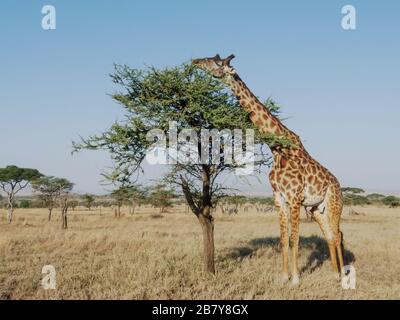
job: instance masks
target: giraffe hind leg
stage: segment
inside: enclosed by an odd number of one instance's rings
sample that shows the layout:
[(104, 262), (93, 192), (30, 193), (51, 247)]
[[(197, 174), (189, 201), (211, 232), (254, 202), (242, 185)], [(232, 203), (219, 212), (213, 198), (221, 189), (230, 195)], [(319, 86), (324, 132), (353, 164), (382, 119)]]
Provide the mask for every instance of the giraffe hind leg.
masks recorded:
[(314, 212), (314, 218), (319, 225), (324, 236), (328, 244), (331, 261), (333, 271), (337, 274), (339, 273), (337, 261), (336, 250), (335, 238), (334, 233), (330, 225), (328, 215), (326, 211), (328, 211), (326, 209), (323, 213), (318, 209), (317, 208)]
[(334, 238), (337, 255), (339, 261), (340, 271), (342, 274), (344, 271), (344, 257), (343, 259), (344, 251), (343, 238), (343, 234), (340, 230), (340, 222), (342, 210), (343, 205), (342, 202), (341, 192), (339, 186), (334, 186), (336, 187), (331, 188), (331, 192), (330, 192), (327, 205), (328, 205), (329, 216), (330, 224), (334, 232)]

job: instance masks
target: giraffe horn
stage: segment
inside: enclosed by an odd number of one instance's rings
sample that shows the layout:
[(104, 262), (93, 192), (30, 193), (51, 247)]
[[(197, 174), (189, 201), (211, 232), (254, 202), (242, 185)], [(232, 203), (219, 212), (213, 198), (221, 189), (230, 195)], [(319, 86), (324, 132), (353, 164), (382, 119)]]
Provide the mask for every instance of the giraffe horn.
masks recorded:
[(234, 58), (236, 57), (234, 56), (236, 55), (232, 54), (230, 55), (226, 58), (224, 59), (224, 63), (228, 65), (230, 65), (230, 61)]

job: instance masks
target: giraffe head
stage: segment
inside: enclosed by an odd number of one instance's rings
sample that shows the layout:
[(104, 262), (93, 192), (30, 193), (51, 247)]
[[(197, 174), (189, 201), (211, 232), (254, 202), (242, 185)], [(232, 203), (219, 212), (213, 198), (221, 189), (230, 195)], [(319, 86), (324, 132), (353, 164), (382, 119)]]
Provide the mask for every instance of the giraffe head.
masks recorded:
[(218, 53), (216, 56), (207, 58), (195, 59), (192, 60), (192, 63), (201, 69), (212, 74), (215, 78), (223, 78), (228, 75), (232, 75), (236, 73), (235, 69), (230, 65), (230, 62), (235, 56), (232, 54), (223, 60)]

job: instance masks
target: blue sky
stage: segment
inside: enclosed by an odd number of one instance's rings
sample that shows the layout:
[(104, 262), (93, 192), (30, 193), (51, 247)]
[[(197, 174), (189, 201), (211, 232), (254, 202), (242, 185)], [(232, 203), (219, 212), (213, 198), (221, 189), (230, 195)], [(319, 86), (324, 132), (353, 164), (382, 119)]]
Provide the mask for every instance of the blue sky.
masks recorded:
[[(109, 155), (99, 152), (85, 152), (71, 156), (71, 141), (107, 129), (114, 120), (122, 118), (121, 108), (107, 96), (116, 89), (107, 75), (113, 70), (113, 63), (125, 63), (141, 69), (145, 64), (161, 67), (176, 65), (195, 57), (235, 53), (233, 64), (255, 94), (263, 98), (271, 96), (281, 104), (287, 125), (300, 135), (310, 153), (336, 175), (344, 186), (358, 186), (372, 191), (395, 192), (400, 191), (400, 150), (399, 146), (400, 94), (400, 1), (239, 1), (153, 1), (20, 1), (2, 0), (0, 6), (0, 73), (1, 149), (0, 166), (11, 164), (37, 168), (44, 173), (68, 178), (76, 183), (75, 191), (101, 193), (105, 190), (99, 183), (103, 169), (110, 165)], [(357, 30), (345, 32), (341, 27), (341, 7), (347, 4), (355, 6), (357, 14)], [(41, 7), (47, 4), (54, 5), (57, 11), (57, 30), (46, 31), (41, 28)], [(266, 177), (261, 176), (262, 183), (256, 182), (242, 189), (262, 194), (271, 193)], [(150, 178), (158, 176), (158, 170), (151, 170)]]

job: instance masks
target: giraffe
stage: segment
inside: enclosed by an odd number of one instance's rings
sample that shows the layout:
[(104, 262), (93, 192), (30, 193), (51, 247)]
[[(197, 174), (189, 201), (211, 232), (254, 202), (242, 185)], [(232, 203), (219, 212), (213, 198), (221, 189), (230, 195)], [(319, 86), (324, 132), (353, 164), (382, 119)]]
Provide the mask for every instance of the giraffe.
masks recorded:
[[(276, 145), (270, 147), (274, 161), (269, 176), (270, 183), (273, 191), (275, 205), (279, 213), (280, 239), (282, 258), (282, 279), (284, 283), (290, 279), (294, 285), (299, 283), (298, 259), (300, 209), (302, 205), (310, 211), (314, 219), (319, 225), (328, 244), (333, 272), (339, 277), (338, 259), (339, 260), (340, 272), (344, 273), (343, 250), (343, 235), (340, 229), (340, 221), (343, 204), (342, 195), (339, 182), (334, 175), (308, 154), (298, 135), (290, 130), (262, 104), (241, 79), (234, 68), (229, 64), (235, 55), (222, 59), (218, 54), (214, 57), (191, 60), (194, 65), (227, 83), (239, 101), (240, 105), (249, 113), (250, 120), (259, 128), (260, 132), (287, 138), (290, 142), (289, 146)], [(289, 241), (291, 246), (292, 260), (292, 267), (291, 278), (289, 274)]]

